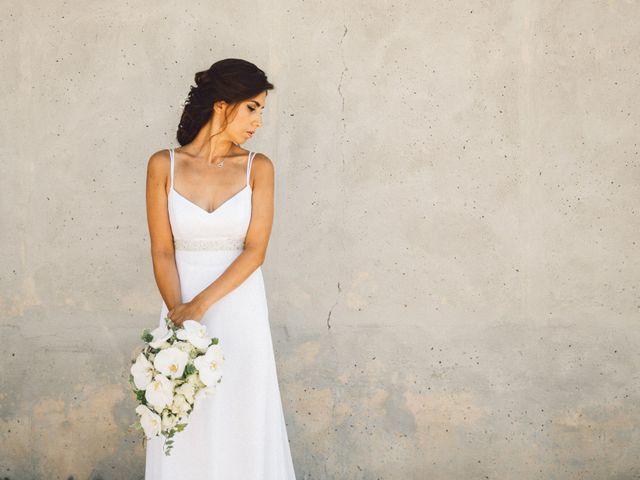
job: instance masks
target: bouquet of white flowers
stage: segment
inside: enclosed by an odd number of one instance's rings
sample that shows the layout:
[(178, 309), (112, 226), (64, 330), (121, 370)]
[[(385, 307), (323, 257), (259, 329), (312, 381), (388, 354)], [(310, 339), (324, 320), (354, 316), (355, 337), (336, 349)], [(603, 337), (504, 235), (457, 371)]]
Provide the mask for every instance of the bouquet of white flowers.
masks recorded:
[(139, 404), (135, 409), (140, 418), (131, 427), (144, 430), (146, 439), (161, 435), (165, 436), (164, 455), (169, 455), (172, 447), (174, 434), (183, 430), (187, 425), (188, 416), (204, 397), (215, 392), (215, 388), (222, 378), (221, 369), (225, 356), (218, 344), (218, 338), (212, 338), (207, 335), (206, 326), (195, 320), (185, 320), (181, 328), (177, 328), (169, 318), (165, 316), (165, 324), (152, 331), (145, 329), (141, 338), (146, 344), (132, 363), (129, 380), (130, 384)]

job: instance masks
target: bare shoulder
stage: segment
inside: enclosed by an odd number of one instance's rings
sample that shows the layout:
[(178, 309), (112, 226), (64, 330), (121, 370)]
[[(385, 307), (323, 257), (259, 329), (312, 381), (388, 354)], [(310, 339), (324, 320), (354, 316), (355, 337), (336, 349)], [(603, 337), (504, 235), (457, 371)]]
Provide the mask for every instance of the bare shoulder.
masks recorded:
[(170, 180), (170, 155), (168, 149), (157, 151), (150, 156), (147, 167), (147, 183), (148, 187), (152, 187), (163, 188), (167, 194)]
[(164, 172), (168, 172), (169, 168), (170, 160), (169, 152), (166, 148), (155, 152), (150, 157), (148, 163), (148, 169), (150, 173), (158, 174), (162, 174)]
[(275, 170), (274, 165), (272, 161), (269, 157), (262, 153), (256, 153), (253, 159), (252, 167), (260, 176), (265, 175), (272, 176)]

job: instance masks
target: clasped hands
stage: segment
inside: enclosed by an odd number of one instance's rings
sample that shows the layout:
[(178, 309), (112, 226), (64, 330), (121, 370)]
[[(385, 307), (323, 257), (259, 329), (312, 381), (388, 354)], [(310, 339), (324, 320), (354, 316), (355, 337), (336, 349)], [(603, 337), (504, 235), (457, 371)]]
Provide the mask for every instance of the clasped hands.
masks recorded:
[(179, 328), (182, 327), (183, 321), (190, 320), (200, 321), (206, 311), (205, 305), (200, 301), (199, 301), (194, 298), (192, 301), (184, 303), (178, 304), (169, 311), (167, 315), (172, 322)]

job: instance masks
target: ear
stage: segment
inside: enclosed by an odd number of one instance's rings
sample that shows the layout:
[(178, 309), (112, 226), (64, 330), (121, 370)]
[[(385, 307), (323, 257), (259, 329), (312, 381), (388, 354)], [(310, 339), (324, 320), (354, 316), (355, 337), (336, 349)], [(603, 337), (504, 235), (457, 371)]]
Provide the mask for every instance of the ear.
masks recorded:
[(223, 100), (219, 100), (215, 102), (214, 103), (212, 110), (215, 112), (219, 112), (220, 113), (224, 112), (227, 107), (228, 107), (228, 103)]

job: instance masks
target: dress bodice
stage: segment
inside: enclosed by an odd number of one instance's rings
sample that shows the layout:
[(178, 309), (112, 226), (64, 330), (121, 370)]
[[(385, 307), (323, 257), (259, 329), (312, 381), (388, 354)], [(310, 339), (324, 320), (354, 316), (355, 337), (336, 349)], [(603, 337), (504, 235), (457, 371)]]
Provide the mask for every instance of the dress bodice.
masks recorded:
[(175, 160), (174, 149), (170, 148), (170, 155), (171, 161), (170, 188), (168, 202), (169, 217), (174, 239), (175, 250), (231, 250), (242, 249), (251, 218), (251, 204), (252, 190), (249, 182), (251, 165), (256, 152), (250, 152), (247, 164), (246, 185), (242, 189), (226, 200), (213, 211), (209, 212), (180, 194), (174, 188), (174, 168)]

